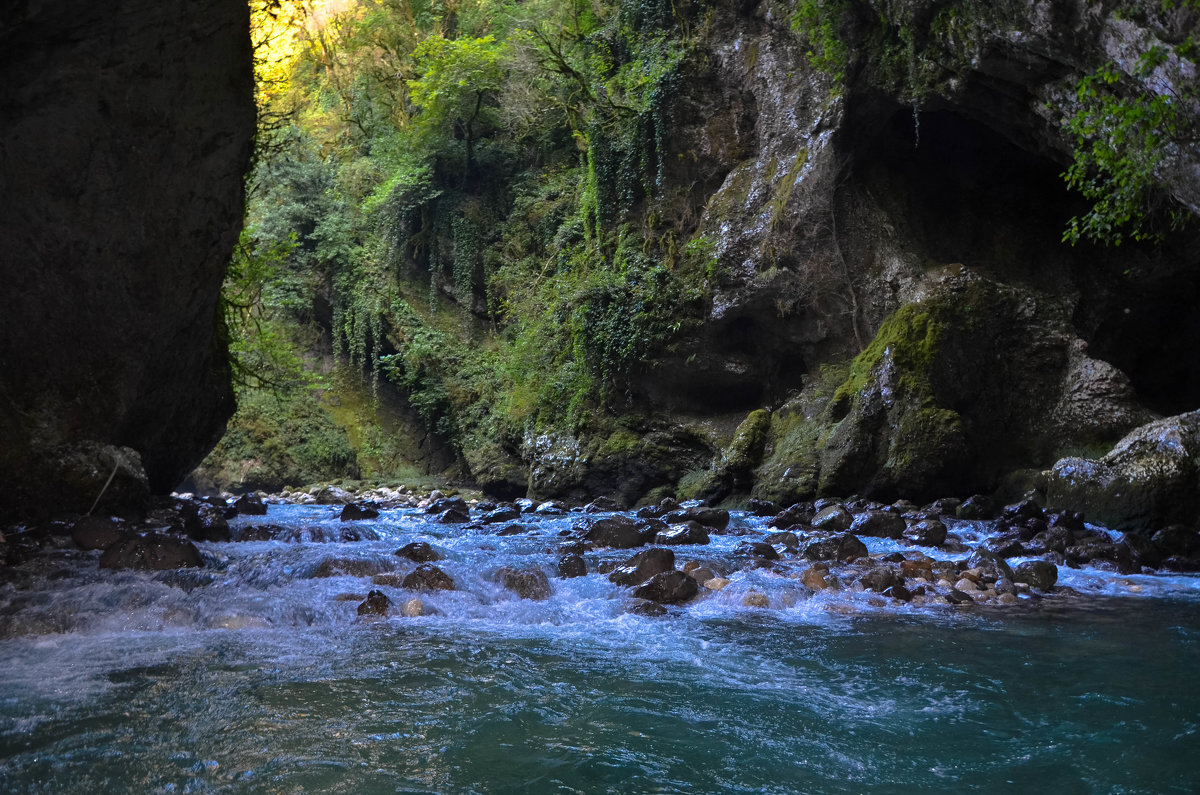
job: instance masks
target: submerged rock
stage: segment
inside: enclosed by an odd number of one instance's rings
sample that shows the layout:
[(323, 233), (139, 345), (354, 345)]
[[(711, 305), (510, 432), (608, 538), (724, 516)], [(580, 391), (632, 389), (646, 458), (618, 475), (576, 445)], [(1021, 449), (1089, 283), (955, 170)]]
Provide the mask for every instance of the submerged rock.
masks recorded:
[(421, 564), (416, 570), (406, 576), (403, 581), (402, 587), (413, 590), (455, 590), (455, 584), (452, 578), (440, 569), (430, 564)]
[(124, 538), (113, 544), (100, 556), (99, 568), (110, 569), (162, 570), (203, 566), (203, 560), (198, 549), (191, 542), (174, 537), (155, 533)]
[(410, 542), (394, 552), (396, 556), (403, 557), (418, 563), (434, 562), (441, 559), (441, 555), (426, 542)]
[(108, 519), (96, 517), (82, 517), (73, 526), (71, 532), (72, 540), (82, 549), (87, 550), (106, 549), (121, 539), (125, 532), (121, 526)]
[(531, 569), (521, 570), (510, 567), (503, 567), (496, 572), (496, 578), (504, 587), (513, 592), (523, 599), (534, 600), (538, 601), (547, 599), (551, 596), (552, 590), (549, 580), (543, 571), (539, 569)]

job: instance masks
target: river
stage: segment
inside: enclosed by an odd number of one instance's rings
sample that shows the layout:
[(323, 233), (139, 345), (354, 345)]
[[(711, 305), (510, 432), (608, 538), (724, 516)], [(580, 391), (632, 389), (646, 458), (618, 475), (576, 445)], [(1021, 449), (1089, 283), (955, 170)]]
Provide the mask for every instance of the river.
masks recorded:
[[(169, 574), (99, 570), (94, 552), (59, 550), (8, 571), (0, 591), (0, 789), (6, 792), (920, 792), (942, 791), (1193, 792), (1200, 788), (1200, 691), (1194, 683), (1200, 660), (1200, 578), (1186, 574), (1122, 575), (1098, 569), (1061, 570), (1060, 582), (1080, 593), (1001, 607), (903, 604), (847, 588), (812, 595), (793, 578), (761, 569), (731, 571), (729, 586), (658, 618), (631, 614), (629, 592), (593, 570), (631, 554), (613, 549), (585, 554), (592, 574), (568, 580), (556, 577), (556, 546), (578, 516), (538, 519), (529, 534), (504, 537), (440, 524), (409, 508), (354, 524), (373, 540), (344, 543), (262, 541), (200, 544), (206, 569)], [(369, 620), (356, 614), (363, 595), (378, 587), (399, 607), (412, 593), (371, 583), (371, 572), (416, 568), (391, 553), (412, 540), (433, 544), (457, 590), (421, 594), (427, 615)], [(284, 505), (233, 525), (266, 521), (296, 529), (305, 539), (339, 532), (336, 507)], [(731, 534), (715, 534), (707, 547), (676, 547), (678, 561), (726, 559), (745, 538), (767, 533), (763, 520), (735, 513)], [(521, 600), (494, 581), (497, 566), (541, 567), (551, 578), (553, 594), (545, 601)], [(891, 551), (898, 542), (864, 538), (873, 553)], [(950, 527), (967, 540), (978, 540), (978, 523)], [(767, 608), (744, 606), (750, 590), (768, 596)]]

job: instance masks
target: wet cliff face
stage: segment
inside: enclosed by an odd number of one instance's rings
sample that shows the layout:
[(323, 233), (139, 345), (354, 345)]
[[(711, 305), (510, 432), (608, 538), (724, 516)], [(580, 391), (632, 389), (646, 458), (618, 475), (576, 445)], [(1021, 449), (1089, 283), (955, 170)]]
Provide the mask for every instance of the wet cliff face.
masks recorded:
[(126, 0), (109, 4), (59, 0), (9, 4), (0, 23), (0, 164), (0, 403), (0, 515), (88, 509), (111, 470), (120, 470), (118, 479), (137, 480), (137, 458), (116, 448), (130, 448), (139, 455), (152, 491), (173, 488), (217, 440), (234, 405), (216, 314), (222, 276), (242, 220), (243, 185), (254, 129), (248, 10), (243, 0)]

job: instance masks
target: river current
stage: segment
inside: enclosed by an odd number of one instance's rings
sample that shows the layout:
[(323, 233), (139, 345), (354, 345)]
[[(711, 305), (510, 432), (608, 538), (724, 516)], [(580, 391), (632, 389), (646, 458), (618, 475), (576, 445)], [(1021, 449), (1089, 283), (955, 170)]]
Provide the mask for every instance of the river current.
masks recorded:
[[(849, 589), (812, 595), (794, 579), (762, 568), (729, 572), (729, 586), (657, 618), (630, 614), (631, 593), (595, 570), (632, 554), (622, 550), (589, 551), (587, 577), (557, 577), (557, 546), (579, 515), (531, 520), (529, 534), (508, 536), (437, 523), (413, 508), (353, 524), (375, 540), (320, 544), (313, 536), (338, 536), (337, 507), (272, 505), (268, 517), (240, 517), (233, 525), (268, 522), (297, 529), (302, 542), (200, 543), (206, 568), (166, 573), (99, 570), (94, 552), (60, 550), (14, 568), (0, 586), (0, 790), (7, 792), (989, 792), (1193, 792), (1200, 788), (1200, 578), (1187, 575), (1123, 575), (1095, 568), (1061, 569), (1059, 583), (1080, 593), (1007, 606), (907, 605)], [(372, 583), (372, 574), (416, 568), (392, 552), (412, 540), (431, 543), (457, 590), (421, 593), (426, 616), (398, 615), (410, 591)], [(719, 560), (744, 540), (768, 533), (764, 520), (736, 513), (729, 533), (713, 535), (709, 546), (675, 547), (677, 560)], [(540, 567), (551, 577), (552, 595), (544, 601), (522, 600), (495, 581), (499, 566)], [(372, 588), (388, 593), (397, 609), (389, 618), (359, 617), (356, 607)], [(959, 522), (950, 530), (973, 544), (982, 526)], [(872, 554), (893, 551), (897, 542), (864, 538)], [(767, 607), (746, 607), (750, 591), (766, 595)]]

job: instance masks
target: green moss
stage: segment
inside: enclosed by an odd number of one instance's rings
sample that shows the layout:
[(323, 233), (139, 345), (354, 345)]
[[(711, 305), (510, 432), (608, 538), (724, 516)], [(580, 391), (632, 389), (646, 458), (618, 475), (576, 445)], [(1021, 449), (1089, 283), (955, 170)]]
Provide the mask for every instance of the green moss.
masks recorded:
[(892, 359), (900, 376), (910, 387), (918, 386), (910, 382), (914, 379), (927, 380), (929, 370), (937, 354), (944, 323), (944, 310), (940, 305), (928, 306), (913, 304), (903, 307), (884, 321), (871, 344), (853, 362), (848, 376), (835, 392), (832, 405), (835, 416), (844, 416), (852, 400), (866, 385), (876, 367), (888, 357)]

